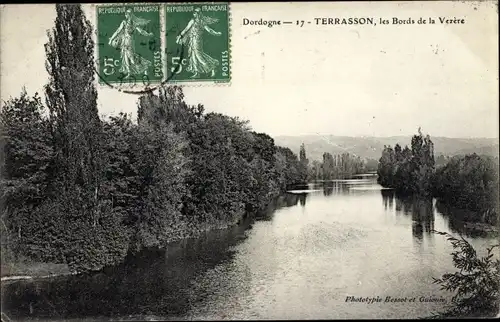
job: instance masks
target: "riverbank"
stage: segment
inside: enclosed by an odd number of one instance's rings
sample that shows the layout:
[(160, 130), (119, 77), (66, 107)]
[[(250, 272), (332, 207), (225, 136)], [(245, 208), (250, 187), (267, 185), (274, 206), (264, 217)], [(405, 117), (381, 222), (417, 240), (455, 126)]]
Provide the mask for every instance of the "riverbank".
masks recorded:
[(463, 229), (471, 233), (494, 237), (498, 236), (500, 231), (500, 222), (498, 219), (498, 210), (474, 211), (469, 209), (459, 208), (442, 199), (437, 198), (435, 205), (437, 210), (449, 219), (453, 221), (454, 226), (462, 226)]
[[(5, 262), (1, 264), (1, 282), (25, 280), (42, 279), (70, 275), (75, 275), (78, 273), (72, 271), (67, 264), (63, 264), (39, 262), (31, 262), (26, 260), (26, 261), (15, 262), (11, 263)], [(188, 239), (194, 239), (213, 231), (224, 230), (238, 225), (253, 216), (247, 213), (241, 213), (237, 215), (236, 214), (234, 222), (221, 222), (208, 224), (203, 227), (200, 226), (174, 238), (168, 241), (163, 247), (159, 247), (158, 249), (163, 249), (177, 242)], [(103, 270), (95, 270), (96, 273)]]
[(483, 234), (487, 236), (494, 237), (498, 237), (499, 235), (499, 228), (500, 227), (485, 223), (467, 222), (463, 222), (464, 227), (470, 232)]
[(46, 278), (57, 276), (73, 274), (70, 269), (68, 265), (64, 264), (49, 263), (37, 262), (19, 262), (17, 263), (2, 263), (1, 268), (1, 281), (33, 279)]
[[(146, 250), (128, 257), (124, 264), (106, 269), (101, 273), (47, 279), (36, 281), (3, 282), (4, 311), (13, 320), (119, 320), (123, 321), (157, 319), (163, 320), (272, 319), (288, 319), (399, 318), (416, 318), (429, 316), (446, 308), (439, 302), (420, 302), (420, 296), (450, 299), (453, 294), (439, 289), (432, 279), (455, 271), (450, 253), (454, 250), (445, 238), (433, 234), (431, 229), (450, 233), (449, 222), (443, 214), (416, 201), (405, 205), (406, 213), (395, 210), (397, 205), (403, 207), (403, 200), (383, 203), (387, 195), (368, 187), (365, 191), (350, 190), (356, 183), (346, 182), (330, 193), (313, 192), (301, 195), (286, 194), (274, 202), (259, 219), (249, 218), (233, 228), (205, 233), (199, 238), (189, 238), (169, 245), (164, 251)], [(345, 302), (345, 297), (362, 293), (396, 298), (417, 297), (415, 302), (399, 305), (383, 305), (355, 306)], [(481, 253), (496, 240), (473, 235), (467, 239)], [(291, 286), (283, 292), (283, 285)]]

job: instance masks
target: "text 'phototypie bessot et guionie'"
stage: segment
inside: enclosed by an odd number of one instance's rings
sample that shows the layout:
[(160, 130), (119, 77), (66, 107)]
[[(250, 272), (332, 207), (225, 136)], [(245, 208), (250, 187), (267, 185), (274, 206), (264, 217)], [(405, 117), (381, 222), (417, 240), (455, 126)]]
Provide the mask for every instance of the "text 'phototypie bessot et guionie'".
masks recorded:
[(374, 297), (363, 297), (347, 296), (344, 302), (364, 303), (368, 304), (381, 303), (409, 303), (420, 302), (425, 303), (438, 302), (445, 303), (446, 299), (442, 297), (422, 296), (416, 297), (394, 297), (388, 296), (382, 297), (378, 296)]

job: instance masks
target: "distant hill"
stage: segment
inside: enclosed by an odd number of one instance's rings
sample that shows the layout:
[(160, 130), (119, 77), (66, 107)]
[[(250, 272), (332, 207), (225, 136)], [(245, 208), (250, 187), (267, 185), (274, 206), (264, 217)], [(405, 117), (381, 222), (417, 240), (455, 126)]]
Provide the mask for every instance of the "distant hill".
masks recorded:
[[(304, 143), (307, 155), (310, 160), (322, 160), (322, 156), (324, 152), (329, 152), (333, 154), (337, 154), (347, 152), (364, 158), (379, 159), (385, 144), (393, 146), (398, 143), (404, 148), (405, 145), (411, 146), (411, 136), (377, 137), (354, 137), (327, 135), (307, 135), (305, 136), (278, 136), (274, 138), (277, 145), (288, 147), (298, 155), (301, 143)], [(499, 152), (499, 143), (498, 139), (483, 138), (473, 138), (469, 139), (459, 138), (431, 137), (435, 148), (435, 156), (442, 154), (449, 156), (474, 153), (498, 156)]]

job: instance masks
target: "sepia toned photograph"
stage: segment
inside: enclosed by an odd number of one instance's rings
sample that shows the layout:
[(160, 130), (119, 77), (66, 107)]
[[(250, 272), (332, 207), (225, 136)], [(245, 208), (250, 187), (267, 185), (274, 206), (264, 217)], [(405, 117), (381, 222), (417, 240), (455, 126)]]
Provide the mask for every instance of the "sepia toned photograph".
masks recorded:
[(468, 1), (198, 2), (66, 4), (0, 4), (0, 169), (1, 321), (313, 320), (495, 318), (500, 317), (498, 1)]

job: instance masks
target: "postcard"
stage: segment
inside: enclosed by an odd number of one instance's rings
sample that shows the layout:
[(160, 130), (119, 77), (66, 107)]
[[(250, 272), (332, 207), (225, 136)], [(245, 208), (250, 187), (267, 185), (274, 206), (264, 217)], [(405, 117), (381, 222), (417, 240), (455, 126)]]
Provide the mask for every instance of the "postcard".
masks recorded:
[(498, 317), (500, 304), (499, 179), (498, 1), (210, 2), (154, 2), (79, 4), (8, 4), (0, 6), (1, 275), (2, 321), (88, 321), (383, 319)]

